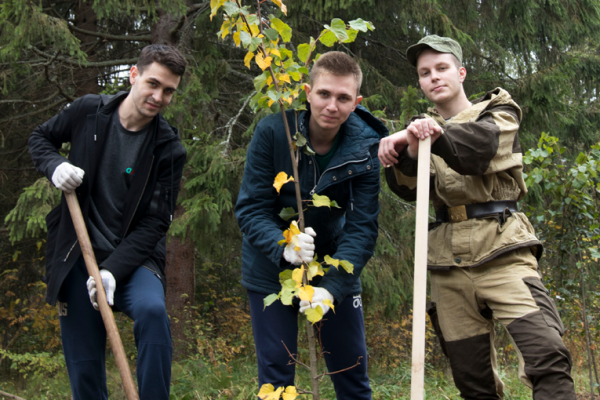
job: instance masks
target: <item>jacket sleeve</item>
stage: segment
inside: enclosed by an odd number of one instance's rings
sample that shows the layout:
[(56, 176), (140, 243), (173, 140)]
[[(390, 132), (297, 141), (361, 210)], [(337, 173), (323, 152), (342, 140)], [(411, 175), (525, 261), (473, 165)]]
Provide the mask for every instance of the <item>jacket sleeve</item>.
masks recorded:
[(354, 265), (353, 275), (348, 273), (340, 266), (336, 269), (332, 266), (322, 279), (319, 286), (325, 288), (333, 295), (337, 302), (340, 302), (349, 295), (354, 284), (359, 277), (365, 265), (374, 253), (375, 246), (378, 235), (378, 225), (380, 180), (379, 174), (380, 166), (376, 153), (379, 146), (375, 146), (375, 153), (371, 155), (375, 165), (369, 172), (352, 179), (352, 189), (354, 200), (353, 207), (347, 206), (346, 211), (346, 220), (341, 237), (338, 240), (338, 247), (336, 253), (331, 256), (335, 259), (346, 260)]
[(268, 257), (276, 266), (281, 266), (284, 247), (276, 243), (283, 239), (282, 230), (277, 223), (276, 196), (274, 195), (273, 180), (276, 175), (273, 163), (273, 153), (274, 139), (272, 129), (260, 122), (255, 131), (248, 150), (242, 183), (235, 209), (235, 215), (239, 226), (245, 238), (249, 243)]
[(78, 117), (83, 99), (81, 98), (76, 100), (68, 107), (41, 125), (35, 128), (28, 141), (29, 150), (36, 170), (44, 174), (50, 181), (57, 166), (68, 160), (58, 152), (63, 143), (72, 141), (72, 128), (79, 117)]
[[(130, 275), (154, 253), (158, 244), (166, 235), (171, 223), (170, 195), (166, 191), (160, 195), (160, 204), (155, 212), (149, 212), (152, 207), (148, 206), (145, 213), (107, 259), (103, 261), (99, 267), (109, 270), (115, 278), (117, 284)], [(173, 176), (171, 170), (171, 161), (169, 156), (167, 165), (162, 165), (158, 174), (157, 183), (162, 187), (173, 191), (173, 206), (175, 205), (179, 191), (183, 169), (186, 158), (186, 152), (178, 141), (176, 145), (182, 150), (173, 158)]]
[(509, 105), (499, 105), (483, 112), (475, 121), (456, 124), (450, 122), (443, 127), (443, 133), (432, 146), (432, 153), (441, 157), (448, 165), (452, 169), (462, 175), (481, 175), (494, 173), (518, 166), (521, 161), (512, 154), (521, 153), (518, 135), (518, 131), (520, 122), (515, 108)]

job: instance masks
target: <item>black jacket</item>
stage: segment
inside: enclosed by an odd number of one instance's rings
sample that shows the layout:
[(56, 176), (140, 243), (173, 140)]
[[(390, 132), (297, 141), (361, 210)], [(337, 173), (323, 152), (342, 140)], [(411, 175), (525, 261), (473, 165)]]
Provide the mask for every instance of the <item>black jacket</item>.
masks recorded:
[[(122, 238), (114, 252), (109, 255), (96, 254), (99, 267), (107, 269), (114, 275), (117, 285), (150, 258), (153, 262), (146, 266), (154, 271), (165, 286), (166, 233), (169, 228), (179, 188), (186, 152), (179, 139), (177, 129), (170, 126), (159, 113), (153, 120), (154, 143), (140, 159), (135, 176), (127, 193), (121, 232)], [(98, 164), (104, 150), (106, 135), (110, 128), (110, 116), (129, 93), (121, 92), (114, 96), (98, 95), (87, 95), (73, 102), (70, 106), (34, 130), (29, 140), (29, 149), (36, 169), (51, 179), (56, 167), (67, 160), (58, 151), (63, 143), (71, 142), (68, 162), (85, 170), (83, 182), (76, 190), (84, 219), (88, 223), (89, 201), (96, 177)], [(51, 211), (46, 218), (48, 233), (46, 256), (46, 274), (43, 281), (47, 283), (47, 302), (54, 306), (62, 283), (81, 253), (64, 195), (61, 204)]]

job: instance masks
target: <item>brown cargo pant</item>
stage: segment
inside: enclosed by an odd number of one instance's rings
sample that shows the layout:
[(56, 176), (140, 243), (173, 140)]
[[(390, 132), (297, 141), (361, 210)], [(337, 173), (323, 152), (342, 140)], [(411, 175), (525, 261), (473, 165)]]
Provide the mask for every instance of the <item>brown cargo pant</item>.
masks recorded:
[(533, 389), (534, 400), (565, 399), (576, 400), (573, 381), (570, 375), (571, 365), (571, 356), (561, 339), (564, 329), (555, 305), (539, 278), (536, 260), (528, 248), (522, 248), (502, 255), (478, 267), (468, 268), (453, 267), (448, 271), (431, 271), (431, 295), (434, 306), (429, 311), (445, 354), (449, 357), (455, 383), (464, 399), (503, 399), (505, 386), (498, 376), (494, 343), (494, 317), (506, 328), (511, 337), (519, 359), (519, 376), (522, 382)]

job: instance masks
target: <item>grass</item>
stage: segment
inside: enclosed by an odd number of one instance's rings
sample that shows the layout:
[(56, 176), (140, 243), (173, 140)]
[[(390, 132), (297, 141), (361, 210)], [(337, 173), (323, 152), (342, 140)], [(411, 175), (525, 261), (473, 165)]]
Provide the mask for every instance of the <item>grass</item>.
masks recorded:
[[(258, 388), (256, 363), (254, 356), (243, 356), (227, 364), (213, 365), (194, 360), (186, 360), (174, 363), (172, 369), (172, 377), (171, 400), (216, 399), (230, 400), (255, 399)], [(28, 400), (41, 399), (46, 400), (57, 399), (66, 400), (70, 399), (70, 391), (66, 371), (58, 371), (50, 377), (42, 374), (30, 376), (16, 380), (6, 380), (0, 383), (0, 390), (15, 394)], [(374, 400), (385, 399), (410, 399), (410, 365), (408, 361), (396, 368), (383, 370), (374, 365), (369, 371)], [(461, 399), (455, 387), (450, 374), (442, 368), (435, 368), (428, 366), (426, 372), (425, 386), (427, 400), (436, 400)], [(505, 400), (520, 400), (531, 399), (531, 391), (520, 382), (515, 369), (501, 369), (500, 374), (506, 386)], [(115, 367), (108, 369), (108, 385), (111, 400), (127, 400), (121, 388), (119, 374)], [(326, 400), (336, 399), (333, 387), (329, 378), (324, 378), (321, 383), (321, 399)], [(297, 377), (297, 386), (307, 389), (310, 385), (308, 373), (299, 366)], [(583, 392), (585, 371), (579, 371), (575, 375), (578, 392)], [(108, 363), (113, 367), (113, 360), (109, 358)], [(309, 395), (300, 397), (309, 400)]]

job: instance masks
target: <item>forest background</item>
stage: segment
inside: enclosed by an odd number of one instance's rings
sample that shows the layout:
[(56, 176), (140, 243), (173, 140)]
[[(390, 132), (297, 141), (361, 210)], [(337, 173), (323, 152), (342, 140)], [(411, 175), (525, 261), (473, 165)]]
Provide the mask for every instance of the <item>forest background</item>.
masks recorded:
[[(186, 0), (76, 0), (0, 0), (0, 216), (5, 223), (0, 229), (0, 389), (28, 399), (65, 399), (70, 394), (61, 348), (57, 309), (44, 304), (45, 215), (60, 201), (60, 193), (33, 168), (26, 144), (31, 131), (77, 98), (89, 93), (114, 93), (128, 88), (127, 73), (143, 46), (154, 42), (178, 46), (191, 63), (178, 93), (164, 115), (171, 124), (177, 126), (188, 151), (188, 160), (167, 253), (168, 303), (176, 349), (172, 393), (174, 399), (216, 398), (253, 399), (258, 387), (247, 298), (240, 284), (241, 237), (233, 212), (252, 129), (267, 112), (253, 113), (248, 104), (254, 90), (252, 79), (261, 72), (255, 65), (249, 70), (244, 64), (245, 51), (230, 38), (217, 36), (223, 21), (219, 14), (210, 21), (211, 1)], [(510, 92), (524, 112), (520, 134), (530, 192), (520, 207), (527, 212), (546, 248), (539, 267), (545, 283), (556, 301), (566, 328), (565, 341), (572, 352), (578, 392), (587, 397), (592, 388), (599, 394), (596, 359), (600, 337), (600, 271), (598, 267), (600, 228), (598, 204), (600, 153), (600, 117), (597, 104), (600, 79), (600, 0), (326, 0), (287, 2), (287, 17), (271, 2), (262, 3), (262, 13), (277, 15), (294, 30), (289, 49), (317, 37), (332, 18), (368, 20), (376, 27), (349, 44), (317, 45), (317, 51), (340, 50), (352, 55), (363, 67), (363, 104), (395, 131), (401, 129), (407, 119), (430, 106), (419, 89), (416, 72), (406, 59), (406, 48), (428, 33), (454, 37), (463, 47), (467, 94), (474, 98), (500, 85)], [(380, 230), (376, 253), (361, 275), (371, 375), (375, 398), (408, 398), (410, 391), (410, 357), (414, 207), (392, 195), (382, 180)], [(429, 398), (457, 399), (449, 368), (432, 334), (428, 329), (426, 384)], [(517, 380), (515, 370), (517, 356), (506, 334), (498, 328), (497, 342), (502, 375), (508, 384), (508, 399), (530, 398), (530, 393)], [(116, 315), (126, 349), (134, 366), (135, 348), (129, 319)], [(117, 370), (109, 365), (110, 398), (122, 398)], [(334, 398), (331, 386), (324, 382), (323, 398)]]

